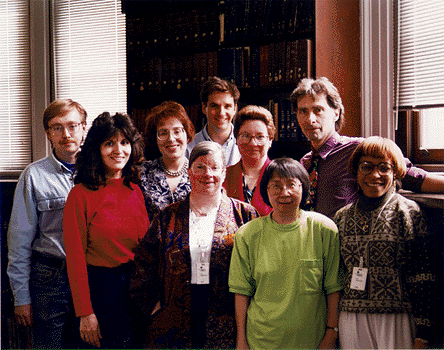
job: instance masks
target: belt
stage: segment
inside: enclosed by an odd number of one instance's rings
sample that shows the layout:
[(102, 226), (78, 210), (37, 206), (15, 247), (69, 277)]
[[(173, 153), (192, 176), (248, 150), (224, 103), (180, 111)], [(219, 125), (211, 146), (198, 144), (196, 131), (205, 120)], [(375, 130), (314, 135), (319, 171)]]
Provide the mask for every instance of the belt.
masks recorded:
[(61, 269), (66, 267), (66, 260), (61, 258), (53, 257), (37, 252), (33, 252), (32, 256), (32, 260), (39, 263), (50, 267), (57, 268)]

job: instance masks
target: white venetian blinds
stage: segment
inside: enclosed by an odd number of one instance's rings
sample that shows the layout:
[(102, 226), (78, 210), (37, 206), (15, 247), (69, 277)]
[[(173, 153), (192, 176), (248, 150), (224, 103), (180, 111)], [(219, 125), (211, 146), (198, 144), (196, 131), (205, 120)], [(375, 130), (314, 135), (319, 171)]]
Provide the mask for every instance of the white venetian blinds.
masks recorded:
[(396, 10), (398, 11), (397, 56), (395, 63), (397, 70), (395, 85), (396, 106), (401, 109), (418, 108), (444, 107), (444, 0), (398, 0)]
[(29, 5), (28, 0), (0, 0), (0, 7), (0, 134), (0, 179), (4, 174), (13, 173), (22, 170), (31, 160), (31, 111), (30, 88), (29, 19)]
[(121, 11), (121, 0), (58, 0), (53, 2), (53, 19), (54, 80), (55, 98), (70, 98), (82, 104), (88, 114), (88, 122), (89, 126), (96, 116), (106, 110), (111, 113), (120, 112), (127, 113), (126, 58), (126, 51), (125, 16)]

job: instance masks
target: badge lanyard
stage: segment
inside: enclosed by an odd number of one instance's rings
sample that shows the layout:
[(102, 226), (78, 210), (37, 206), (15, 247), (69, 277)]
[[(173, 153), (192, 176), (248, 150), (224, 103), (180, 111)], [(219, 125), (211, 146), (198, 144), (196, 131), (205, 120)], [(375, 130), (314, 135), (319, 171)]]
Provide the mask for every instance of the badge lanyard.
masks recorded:
[(210, 284), (210, 266), (211, 248), (213, 240), (214, 228), (208, 230), (209, 227), (214, 224), (210, 217), (211, 216), (203, 217), (196, 217), (194, 213), (190, 211), (190, 235), (193, 229), (194, 244), (190, 244), (190, 253), (192, 253), (191, 261), (192, 265), (191, 274), (191, 283), (196, 284)]
[(205, 240), (199, 239), (198, 242), (198, 253), (199, 257), (196, 262), (197, 284), (209, 284), (210, 265), (209, 261), (210, 253), (209, 247)]
[[(368, 272), (368, 268), (364, 268), (364, 255), (367, 253), (368, 243), (364, 250), (361, 256), (360, 252), (362, 251), (361, 242), (358, 241), (358, 236), (357, 232), (356, 223), (355, 224), (355, 236), (358, 254), (359, 256), (359, 267), (353, 267), (352, 280), (351, 278), (350, 288), (357, 290), (364, 291), (366, 287), (366, 283)], [(377, 223), (381, 215), (381, 214), (385, 207), (391, 200), (395, 193), (393, 193), (390, 197), (384, 204), (380, 210), (375, 221), (375, 224)], [(355, 205), (354, 215), (356, 220), (357, 214), (357, 208), (358, 200)], [(371, 225), (370, 231), (368, 236), (370, 237), (373, 233), (374, 225)], [(372, 224), (372, 220), (370, 216), (370, 220), (369, 224)], [(365, 231), (365, 225), (364, 228)]]

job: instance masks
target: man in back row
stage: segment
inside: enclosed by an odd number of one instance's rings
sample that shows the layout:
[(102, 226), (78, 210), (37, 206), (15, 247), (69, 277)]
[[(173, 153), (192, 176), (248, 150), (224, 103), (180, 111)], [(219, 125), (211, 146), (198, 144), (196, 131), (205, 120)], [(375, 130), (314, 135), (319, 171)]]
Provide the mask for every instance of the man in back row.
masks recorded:
[(8, 233), (9, 262), (7, 270), (14, 296), (15, 316), (18, 323), (23, 326), (32, 327), (32, 348), (78, 348), (81, 343), (78, 327), (74, 325), (76, 321), (66, 267), (66, 257), (63, 239), (62, 221), (63, 211), (68, 194), (73, 186), (72, 179), (76, 157), (85, 134), (87, 113), (79, 103), (67, 99), (53, 101), (46, 109), (43, 116), (43, 125), (47, 136), (53, 148), (50, 155), (29, 165), (21, 174), (15, 192), (13, 206)]
[(239, 91), (235, 85), (225, 80), (215, 77), (211, 77), (203, 84), (200, 95), (202, 106), (202, 112), (207, 116), (207, 122), (203, 129), (195, 135), (193, 141), (188, 144), (186, 155), (188, 159), (194, 146), (203, 141), (212, 141), (220, 144), (223, 148), (226, 166), (235, 165), (240, 159), (240, 155), (233, 132), (233, 126), (232, 121), (237, 111), (237, 106), (240, 95)]
[[(298, 122), (304, 134), (311, 142), (312, 150), (300, 160), (310, 174), (311, 180), (315, 180), (314, 202), (312, 204), (312, 209), (332, 218), (338, 209), (354, 201), (357, 197), (358, 188), (355, 177), (347, 170), (348, 161), (355, 148), (362, 142), (364, 138), (342, 136), (338, 133), (344, 124), (344, 109), (340, 95), (335, 86), (327, 78), (323, 77), (315, 80), (307, 78), (302, 80), (290, 96), (292, 106), (297, 115)], [(413, 166), (411, 162), (407, 161), (407, 174), (402, 181), (402, 188), (416, 192), (429, 192), (440, 193), (444, 192), (444, 176), (434, 175)]]

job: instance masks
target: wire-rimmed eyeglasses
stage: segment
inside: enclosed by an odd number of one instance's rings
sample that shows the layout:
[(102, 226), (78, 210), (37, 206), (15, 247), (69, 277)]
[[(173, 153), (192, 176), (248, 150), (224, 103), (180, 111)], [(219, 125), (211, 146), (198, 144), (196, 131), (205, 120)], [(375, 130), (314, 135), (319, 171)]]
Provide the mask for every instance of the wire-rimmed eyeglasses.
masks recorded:
[(260, 146), (264, 145), (269, 138), (268, 136), (262, 134), (256, 135), (252, 135), (246, 132), (239, 134), (238, 139), (239, 143), (243, 144), (247, 144), (251, 142), (252, 139), (255, 139), (258, 146)]
[(393, 169), (393, 165), (388, 163), (383, 162), (376, 165), (372, 163), (365, 161), (362, 162), (358, 164), (358, 170), (361, 174), (366, 175), (368, 175), (372, 173), (375, 167), (376, 167), (380, 175), (386, 175), (390, 173)]
[(163, 141), (167, 140), (170, 136), (172, 134), (174, 138), (180, 138), (185, 130), (184, 129), (183, 127), (176, 127), (171, 130), (163, 129), (157, 131), (157, 139), (161, 141)]
[(54, 136), (61, 136), (64, 132), (66, 129), (71, 136), (75, 134), (80, 131), (80, 126), (84, 124), (85, 123), (72, 123), (70, 124), (65, 126), (59, 124), (51, 126), (49, 128)]

